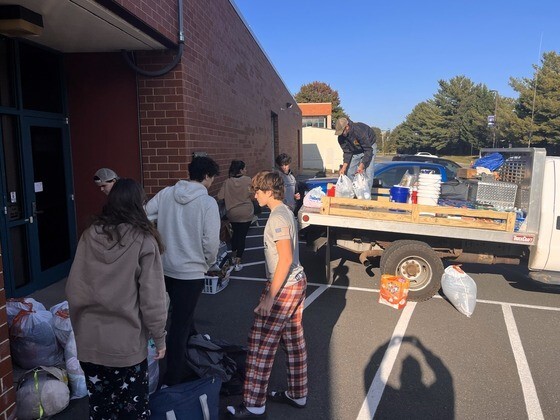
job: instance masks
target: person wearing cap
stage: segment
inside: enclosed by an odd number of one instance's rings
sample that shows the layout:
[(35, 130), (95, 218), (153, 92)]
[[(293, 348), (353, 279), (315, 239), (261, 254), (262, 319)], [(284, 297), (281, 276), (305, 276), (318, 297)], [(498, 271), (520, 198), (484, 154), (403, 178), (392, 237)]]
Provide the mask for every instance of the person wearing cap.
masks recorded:
[(100, 187), (101, 191), (105, 194), (108, 195), (115, 183), (119, 178), (116, 172), (111, 169), (107, 168), (101, 168), (95, 173), (94, 177), (94, 181), (96, 185)]
[(345, 174), (352, 180), (356, 173), (363, 173), (367, 180), (370, 191), (373, 183), (373, 172), (374, 160), (377, 149), (376, 140), (376, 136), (372, 128), (365, 124), (358, 122), (354, 122), (347, 118), (341, 117), (336, 122), (335, 129), (335, 133), (338, 137), (338, 141), (343, 151), (343, 164), (339, 172), (341, 176)]

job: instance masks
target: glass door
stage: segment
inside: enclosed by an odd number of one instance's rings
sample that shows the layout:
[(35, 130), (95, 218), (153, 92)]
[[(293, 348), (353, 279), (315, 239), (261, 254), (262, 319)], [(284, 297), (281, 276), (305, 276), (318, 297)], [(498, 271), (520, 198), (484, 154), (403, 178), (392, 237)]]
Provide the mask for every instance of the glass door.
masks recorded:
[[(12, 136), (12, 146), (4, 137), (4, 164), (7, 182), (4, 198), (7, 202), (4, 211), (7, 222), (10, 269), (9, 273), (13, 290), (7, 290), (11, 296), (22, 296), (44, 287), (64, 277), (68, 273), (76, 240), (74, 203), (71, 178), (70, 153), (67, 125), (63, 121), (38, 118), (24, 118), (21, 125), (21, 136), (16, 135)], [(17, 138), (21, 138), (21, 144), (17, 144)]]

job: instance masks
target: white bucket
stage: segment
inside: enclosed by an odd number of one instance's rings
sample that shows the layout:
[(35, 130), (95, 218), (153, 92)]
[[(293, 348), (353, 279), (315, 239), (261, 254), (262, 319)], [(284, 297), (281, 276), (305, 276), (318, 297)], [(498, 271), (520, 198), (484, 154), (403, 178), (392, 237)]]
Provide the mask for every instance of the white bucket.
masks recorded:
[(418, 195), (417, 202), (418, 204), (422, 205), (426, 205), (437, 206), (438, 200), (438, 198), (436, 197), (425, 197)]

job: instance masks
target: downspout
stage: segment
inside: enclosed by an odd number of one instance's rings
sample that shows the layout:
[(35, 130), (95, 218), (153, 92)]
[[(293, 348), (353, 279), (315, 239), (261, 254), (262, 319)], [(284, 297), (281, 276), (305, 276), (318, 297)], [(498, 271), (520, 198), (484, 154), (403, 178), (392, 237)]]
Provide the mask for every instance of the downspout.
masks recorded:
[(138, 67), (131, 56), (132, 52), (125, 50), (121, 50), (121, 53), (128, 66), (138, 74), (148, 77), (157, 77), (162, 76), (174, 69), (181, 60), (184, 48), (184, 40), (185, 42), (183, 23), (183, 0), (178, 0), (178, 7), (179, 41), (177, 52), (172, 62), (170, 63), (162, 69), (154, 71), (150, 71), (144, 70)]

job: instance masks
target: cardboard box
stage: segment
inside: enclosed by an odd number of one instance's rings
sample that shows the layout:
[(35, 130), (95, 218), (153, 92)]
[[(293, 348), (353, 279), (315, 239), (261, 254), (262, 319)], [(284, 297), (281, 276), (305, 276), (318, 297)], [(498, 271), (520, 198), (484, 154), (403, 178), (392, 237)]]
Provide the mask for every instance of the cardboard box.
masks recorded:
[(457, 171), (457, 177), (459, 178), (463, 178), (468, 179), (477, 178), (478, 176), (477, 170), (473, 168), (459, 168)]

